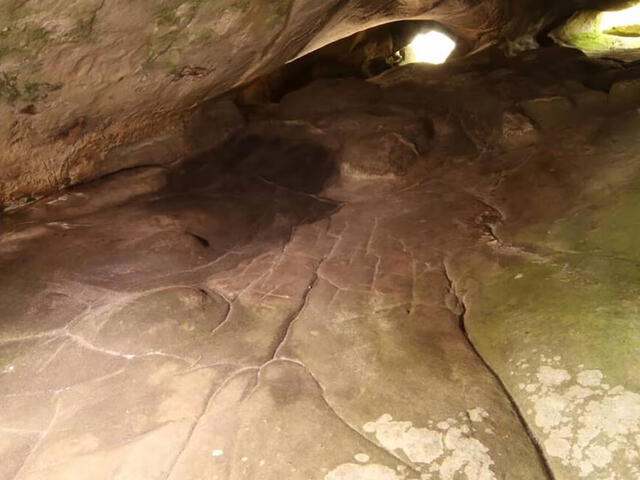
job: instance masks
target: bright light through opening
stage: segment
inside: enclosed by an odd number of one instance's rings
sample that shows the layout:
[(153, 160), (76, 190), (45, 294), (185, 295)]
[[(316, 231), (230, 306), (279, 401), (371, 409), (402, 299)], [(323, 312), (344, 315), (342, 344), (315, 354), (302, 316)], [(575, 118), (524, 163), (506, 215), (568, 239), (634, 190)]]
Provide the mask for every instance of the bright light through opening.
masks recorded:
[(600, 17), (600, 23), (599, 27), (601, 32), (604, 32), (619, 27), (638, 25), (640, 25), (640, 5), (635, 5), (635, 6), (619, 11), (611, 11), (603, 12)]
[(451, 38), (444, 34), (436, 31), (431, 31), (416, 36), (406, 49), (405, 56), (405, 63), (419, 63), (442, 64), (447, 60), (457, 45)]

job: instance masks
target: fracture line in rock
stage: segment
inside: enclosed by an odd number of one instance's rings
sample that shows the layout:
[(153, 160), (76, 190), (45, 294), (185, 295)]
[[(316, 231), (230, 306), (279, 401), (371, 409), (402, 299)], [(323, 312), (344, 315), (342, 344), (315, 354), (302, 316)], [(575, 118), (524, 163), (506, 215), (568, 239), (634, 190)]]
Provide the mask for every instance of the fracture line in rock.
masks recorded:
[(329, 204), (333, 206), (340, 206), (341, 203), (331, 199), (314, 194), (297, 190), (284, 186), (273, 181), (267, 179), (262, 176), (258, 175), (257, 178), (261, 181), (265, 183), (275, 187), (297, 195), (307, 196), (316, 200), (322, 203)]
[(192, 362), (182, 357), (167, 353), (155, 351), (147, 352), (140, 354), (128, 354), (109, 349), (96, 346), (91, 343), (82, 337), (78, 335), (66, 332), (66, 336), (70, 339), (74, 341), (79, 345), (87, 349), (100, 353), (122, 358), (126, 360), (129, 360), (137, 358), (157, 356), (165, 357), (184, 362), (190, 365)]
[(46, 338), (59, 338), (64, 335), (64, 331), (63, 327), (58, 329), (36, 334), (10, 338), (0, 340), (0, 345), (12, 343), (32, 340)]
[[(284, 334), (279, 341), (271, 357), (272, 360), (279, 356), (280, 350), (284, 345), (289, 337), (294, 324), (302, 312), (306, 309), (312, 292), (321, 278), (319, 272), (320, 269), (326, 260), (330, 257), (334, 250), (335, 246), (339, 241), (337, 238), (329, 251), (320, 259), (315, 267), (315, 271), (311, 280), (306, 289), (303, 300), (299, 308), (290, 318), (284, 331)], [(327, 229), (327, 233), (331, 227), (331, 221), (328, 222)]]
[(297, 311), (291, 316), (287, 323), (284, 333), (279, 340), (271, 358), (274, 359), (279, 355), (280, 350), (284, 345), (288, 339), (294, 324), (300, 315), (307, 307), (311, 292), (317, 284), (319, 280), (318, 274), (316, 272), (311, 281), (307, 287), (304, 296), (303, 301)]
[(43, 442), (53, 427), (58, 416), (60, 408), (60, 403), (57, 398), (57, 393), (53, 399), (55, 403), (55, 408), (51, 420), (48, 425), (45, 431), (42, 432), (39, 438), (27, 455), (24, 460), (21, 466), (15, 475), (14, 480), (19, 480), (21, 476), (25, 470), (30, 460)]
[(197, 427), (209, 408), (209, 407), (220, 391), (224, 388), (234, 379), (239, 375), (245, 372), (258, 369), (255, 367), (244, 367), (234, 372), (222, 382), (222, 384), (217, 388), (215, 388), (215, 382), (211, 388), (209, 394), (203, 403), (203, 407), (191, 427), (187, 436), (170, 467), (166, 477), (166, 480), (170, 479), (180, 459), (186, 450), (190, 442)]
[(368, 437), (363, 433), (346, 421), (327, 400), (324, 387), (322, 385), (309, 368), (305, 364), (298, 360), (286, 357), (279, 357), (267, 362), (270, 363), (279, 361), (292, 363), (302, 367), (314, 381), (320, 391), (320, 396), (327, 407), (338, 420), (345, 426), (362, 438), (368, 443), (372, 445), (377, 449), (393, 457), (400, 462), (416, 475), (420, 476), (421, 472), (411, 463), (405, 460)]
[(447, 259), (442, 262), (443, 268), (443, 273), (447, 281), (450, 294), (454, 296), (461, 309), (461, 313), (452, 312), (458, 319), (460, 330), (469, 346), (485, 368), (493, 377), (504, 394), (506, 399), (510, 404), (524, 431), (529, 438), (537, 454), (546, 476), (551, 480), (555, 480), (553, 472), (541, 446), (529, 426), (521, 410), (498, 373), (494, 370), (480, 353), (471, 339), (466, 328), (465, 319), (467, 309), (463, 299), (459, 296), (454, 279), (450, 274), (447, 265)]

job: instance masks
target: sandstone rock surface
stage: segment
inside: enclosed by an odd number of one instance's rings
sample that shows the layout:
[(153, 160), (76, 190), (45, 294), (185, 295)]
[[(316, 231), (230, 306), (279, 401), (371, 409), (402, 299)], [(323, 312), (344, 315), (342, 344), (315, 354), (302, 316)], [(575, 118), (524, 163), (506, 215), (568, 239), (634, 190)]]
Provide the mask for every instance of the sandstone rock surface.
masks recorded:
[[(0, 480), (29, 480), (122, 479), (260, 479), (391, 480), (598, 479), (638, 477), (640, 410), (638, 311), (638, 116), (597, 104), (567, 129), (542, 129), (525, 142), (504, 142), (503, 119), (535, 91), (547, 96), (572, 98), (574, 87), (562, 81), (548, 82), (559, 61), (579, 74), (581, 58), (553, 50), (505, 61), (496, 74), (493, 64), (456, 64), (440, 69), (405, 67), (375, 79), (376, 102), (351, 102), (347, 111), (307, 112), (290, 99), (270, 115), (252, 121), (218, 150), (177, 166), (135, 168), (59, 193), (4, 215), (0, 246)], [(340, 167), (345, 147), (377, 132), (372, 116), (394, 111), (393, 121), (383, 116), (383, 129), (405, 135), (420, 123), (426, 142), (403, 174), (358, 175)]]
[[(207, 102), (304, 54), (365, 29), (390, 22), (411, 19), (426, 19), (442, 22), (472, 49), (508, 37), (538, 31), (544, 24), (570, 12), (578, 1), (547, 6), (531, 0), (455, 0), (435, 1), (363, 0), (148, 0), (133, 2), (126, 0), (2, 0), (0, 8), (0, 206), (14, 206), (73, 185), (136, 166), (166, 165), (220, 146), (238, 125), (238, 114), (224, 104), (213, 107)], [(604, 2), (592, 0), (594, 6)]]

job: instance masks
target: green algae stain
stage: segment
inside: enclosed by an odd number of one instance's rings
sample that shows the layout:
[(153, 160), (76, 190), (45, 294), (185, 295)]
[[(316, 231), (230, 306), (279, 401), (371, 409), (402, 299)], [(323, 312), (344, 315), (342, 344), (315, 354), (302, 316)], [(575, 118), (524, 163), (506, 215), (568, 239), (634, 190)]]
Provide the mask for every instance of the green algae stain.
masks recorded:
[(176, 8), (165, 5), (158, 9), (154, 17), (157, 24), (160, 25), (170, 26), (175, 25), (179, 22), (179, 18), (176, 11)]
[(31, 59), (37, 57), (45, 47), (54, 44), (85, 41), (91, 37), (98, 12), (102, 5), (94, 6), (91, 1), (84, 5), (73, 5), (53, 12), (63, 25), (70, 24), (69, 28), (63, 31), (60, 25), (56, 26), (57, 22), (50, 22), (50, 27), (41, 21), (33, 21), (42, 13), (35, 2), (14, 1), (0, 6), (0, 58), (11, 54), (15, 54)]
[(467, 328), (472, 339), (489, 363), (508, 370), (510, 360), (524, 354), (535, 360), (534, 350), (571, 359), (575, 363), (582, 363), (590, 368), (601, 368), (618, 381), (640, 386), (640, 381), (635, 372), (638, 367), (638, 352), (640, 348), (640, 268), (623, 261), (601, 260), (579, 256), (568, 256), (552, 264), (534, 264), (522, 261), (507, 268), (495, 277), (488, 279), (467, 317)]
[(558, 220), (550, 226), (544, 225), (533, 226), (518, 233), (515, 238), (518, 243), (548, 247), (554, 250), (623, 259), (640, 263), (640, 193), (640, 180), (636, 180), (623, 189), (609, 191), (607, 197), (594, 199), (593, 203), (566, 218)]
[[(160, 7), (156, 9), (153, 16), (157, 31), (149, 38), (147, 59), (145, 63), (145, 67), (151, 67), (161, 57), (174, 47), (175, 44), (181, 39), (185, 40), (190, 36), (184, 31), (196, 16), (200, 7), (207, 0), (170, 0), (162, 2)], [(168, 66), (172, 66), (171, 62), (168, 62)], [(187, 7), (182, 11), (182, 6)]]
[(291, 5), (292, 0), (266, 0), (266, 3), (272, 12), (274, 16), (279, 17), (286, 17)]
[(288, 15), (292, 6), (293, 0), (266, 0), (266, 5), (269, 13), (268, 14), (267, 23), (273, 26), (271, 28), (284, 28), (286, 25)]
[(63, 85), (58, 83), (54, 84), (47, 82), (29, 81), (21, 82), (17, 73), (12, 73), (2, 72), (0, 75), (0, 99), (9, 104), (13, 104), (18, 101), (34, 102), (46, 99), (50, 93), (61, 89)]
[(581, 50), (589, 52), (600, 52), (619, 48), (620, 46), (619, 42), (616, 42), (615, 37), (608, 35), (604, 35), (597, 32), (580, 32), (569, 35), (569, 40), (573, 45)]
[(0, 59), (8, 55), (13, 53), (30, 58), (37, 56), (44, 47), (49, 43), (51, 35), (49, 31), (41, 26), (30, 23), (25, 23), (25, 18), (29, 15), (30, 11), (27, 0), (10, 0), (3, 3), (0, 1)]
[(17, 53), (26, 56), (33, 57), (46, 47), (50, 40), (50, 34), (45, 28), (30, 26), (13, 26), (0, 29), (0, 58), (12, 53)]
[(71, 31), (69, 32), (68, 37), (69, 41), (73, 41), (78, 42), (89, 38), (92, 32), (93, 28), (94, 18), (88, 19), (78, 19), (75, 24)]
[(1, 72), (0, 75), (0, 100), (3, 100), (9, 103), (14, 103), (20, 96), (20, 90), (18, 86), (18, 79), (17, 74), (13, 74), (5, 72)]
[(73, 27), (65, 36), (65, 41), (72, 42), (81, 42), (89, 40), (91, 38), (96, 20), (97, 15), (97, 11), (93, 11), (88, 14), (78, 14)]
[(601, 27), (602, 17), (602, 12), (595, 11), (579, 11), (562, 26), (555, 30), (552, 34), (563, 43), (579, 49), (588, 54), (594, 54), (596, 55), (608, 52), (621, 51), (632, 49), (640, 47), (640, 40), (636, 36), (629, 33), (618, 30), (608, 30), (603, 32)]
[(236, 0), (232, 2), (231, 1), (230, 7), (234, 9), (238, 10), (242, 12), (248, 12), (251, 7), (251, 2), (247, 0)]
[(49, 93), (62, 89), (62, 84), (58, 83), (54, 84), (46, 82), (29, 81), (25, 83), (23, 88), (22, 99), (29, 102), (33, 102), (43, 100), (48, 97)]
[(617, 202), (602, 210), (593, 211), (593, 221), (595, 228), (589, 232), (584, 242), (585, 248), (589, 250), (597, 250), (610, 253), (610, 254), (640, 262), (640, 188), (617, 193)]
[(471, 305), (467, 320), (467, 327), (474, 342), (491, 364), (503, 369), (501, 373), (506, 375), (510, 359), (531, 353), (534, 349), (567, 358), (591, 368), (600, 368), (618, 382), (640, 388), (640, 377), (636, 374), (640, 365), (640, 229), (640, 181), (634, 180), (590, 199), (585, 199), (586, 206), (551, 224), (533, 226), (523, 229), (514, 236), (516, 243), (541, 252), (546, 261), (535, 262), (525, 258), (501, 260), (501, 267), (481, 265), (473, 267), (474, 276), (482, 286)]
[(176, 41), (181, 33), (177, 30), (172, 30), (161, 35), (155, 36), (150, 40), (148, 58), (147, 62), (152, 63), (158, 59), (162, 55), (167, 52)]

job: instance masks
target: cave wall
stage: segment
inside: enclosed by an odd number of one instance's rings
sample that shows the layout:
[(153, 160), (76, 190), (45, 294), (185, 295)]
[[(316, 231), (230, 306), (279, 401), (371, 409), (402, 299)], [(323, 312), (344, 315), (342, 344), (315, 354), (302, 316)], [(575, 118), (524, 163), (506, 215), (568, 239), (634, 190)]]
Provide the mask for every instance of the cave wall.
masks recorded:
[(167, 164), (215, 147), (244, 125), (241, 115), (230, 101), (211, 100), (228, 91), (266, 73), (291, 60), (361, 30), (392, 21), (404, 19), (431, 19), (443, 22), (477, 47), (504, 38), (505, 32), (515, 37), (529, 28), (539, 28), (541, 18), (549, 19), (585, 1), (565, 2), (561, 8), (531, 0), (504, 2), (497, 0), (271, 0), (23, 0), (0, 0), (0, 203), (0, 207), (15, 205), (56, 190), (137, 165)]

